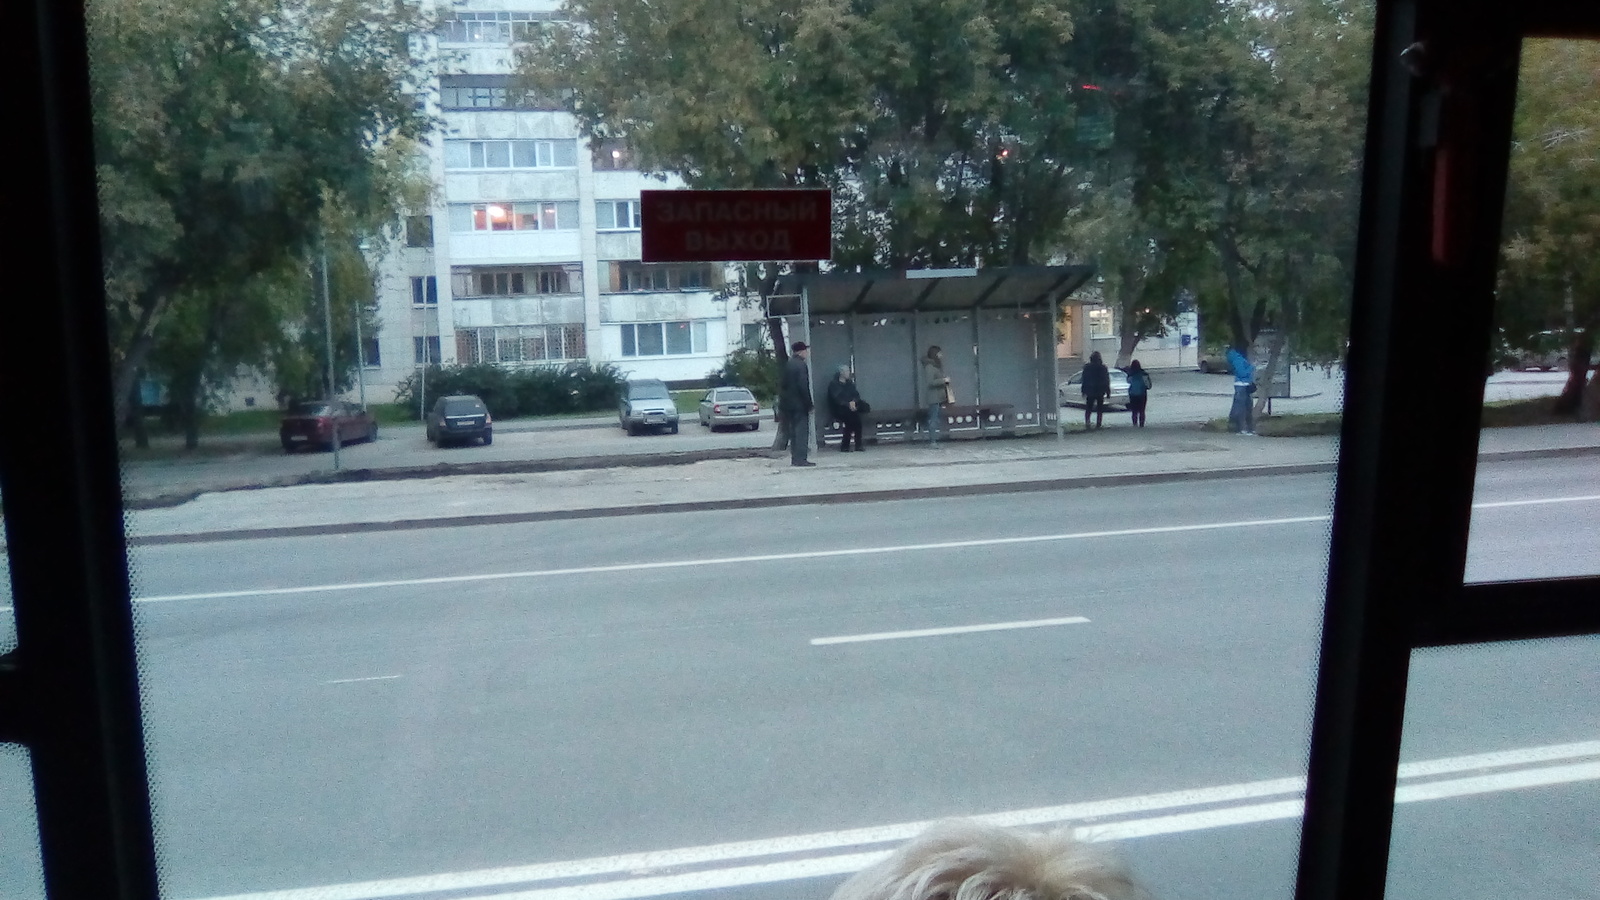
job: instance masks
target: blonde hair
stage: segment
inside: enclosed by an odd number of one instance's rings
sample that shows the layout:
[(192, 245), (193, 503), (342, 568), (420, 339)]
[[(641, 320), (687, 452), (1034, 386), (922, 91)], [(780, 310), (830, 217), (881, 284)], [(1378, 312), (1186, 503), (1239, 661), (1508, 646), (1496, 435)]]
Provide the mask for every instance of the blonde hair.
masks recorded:
[(970, 820), (950, 820), (938, 823), (878, 863), (854, 875), (836, 890), (831, 900), (1149, 900), (1150, 895), (1134, 881), (1129, 871), (1109, 853), (1080, 842), (1068, 828), (1047, 832), (1011, 830)]

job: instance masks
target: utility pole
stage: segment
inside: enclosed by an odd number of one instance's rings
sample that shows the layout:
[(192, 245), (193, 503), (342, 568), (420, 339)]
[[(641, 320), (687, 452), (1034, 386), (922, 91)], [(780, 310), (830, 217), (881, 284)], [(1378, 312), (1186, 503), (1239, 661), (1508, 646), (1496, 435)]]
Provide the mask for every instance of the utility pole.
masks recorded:
[(320, 283), (324, 309), (326, 356), (326, 396), (331, 410), (333, 459), (335, 472), (340, 469), (341, 436), (339, 430), (339, 419), (334, 392), (335, 377), (334, 360), (334, 345), (332, 333), (331, 308), (326, 241), (326, 233), (324, 228), (321, 243), (321, 271)]

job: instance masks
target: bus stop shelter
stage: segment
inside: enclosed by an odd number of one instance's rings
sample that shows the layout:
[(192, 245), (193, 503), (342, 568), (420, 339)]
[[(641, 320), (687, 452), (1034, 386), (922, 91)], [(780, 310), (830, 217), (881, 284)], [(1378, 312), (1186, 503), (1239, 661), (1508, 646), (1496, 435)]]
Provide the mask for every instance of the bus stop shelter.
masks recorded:
[(931, 344), (941, 346), (956, 401), (943, 427), (953, 435), (1056, 429), (1058, 413), (1055, 322), (1064, 303), (1094, 274), (1091, 266), (1074, 265), (952, 270), (917, 270), (858, 273), (799, 273), (783, 277), (768, 301), (767, 316), (785, 318), (790, 339), (810, 344), (813, 393), (818, 405), (818, 438), (833, 429), (825, 401), (827, 384), (841, 364), (853, 368), (862, 397), (872, 406), (876, 432), (909, 434), (926, 411), (920, 395), (920, 361)]

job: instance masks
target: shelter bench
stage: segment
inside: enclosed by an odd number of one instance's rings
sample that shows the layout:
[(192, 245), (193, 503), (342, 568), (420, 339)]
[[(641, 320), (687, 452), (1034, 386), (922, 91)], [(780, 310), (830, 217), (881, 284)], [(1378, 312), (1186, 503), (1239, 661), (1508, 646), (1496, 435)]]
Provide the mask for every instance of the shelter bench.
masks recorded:
[[(1016, 427), (1015, 407), (1008, 402), (942, 406), (941, 435), (954, 439), (987, 437), (993, 434), (1014, 435)], [(865, 442), (876, 443), (884, 436), (896, 434), (909, 443), (920, 425), (925, 428), (927, 408), (874, 408), (862, 416), (862, 437)], [(823, 420), (827, 423), (822, 432), (822, 441), (836, 443), (842, 434), (842, 424), (824, 413)]]

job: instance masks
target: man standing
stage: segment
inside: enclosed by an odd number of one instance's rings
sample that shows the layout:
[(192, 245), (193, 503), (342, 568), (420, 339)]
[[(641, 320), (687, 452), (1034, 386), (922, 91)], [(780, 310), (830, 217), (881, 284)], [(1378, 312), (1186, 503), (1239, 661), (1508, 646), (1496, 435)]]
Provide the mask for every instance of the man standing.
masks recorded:
[(1085, 399), (1085, 430), (1089, 430), (1092, 416), (1094, 420), (1093, 428), (1102, 428), (1106, 401), (1110, 391), (1110, 380), (1109, 371), (1099, 351), (1093, 351), (1082, 371), (1081, 392)]
[(1253, 406), (1252, 395), (1255, 391), (1254, 374), (1254, 367), (1240, 347), (1230, 346), (1227, 351), (1227, 358), (1235, 378), (1233, 401), (1229, 416), (1230, 431), (1245, 435), (1254, 435), (1253, 426)]
[(781, 425), (788, 433), (792, 466), (816, 466), (808, 460), (810, 436), (809, 423), (814, 407), (811, 389), (809, 367), (807, 363), (809, 348), (804, 342), (796, 341), (792, 346), (792, 352), (783, 372), (779, 388), (779, 411), (782, 421)]

